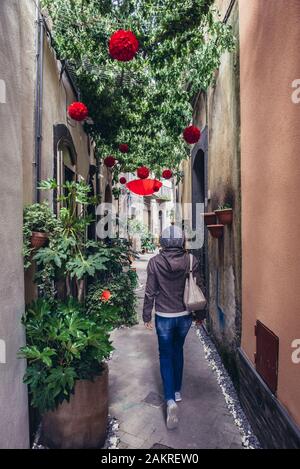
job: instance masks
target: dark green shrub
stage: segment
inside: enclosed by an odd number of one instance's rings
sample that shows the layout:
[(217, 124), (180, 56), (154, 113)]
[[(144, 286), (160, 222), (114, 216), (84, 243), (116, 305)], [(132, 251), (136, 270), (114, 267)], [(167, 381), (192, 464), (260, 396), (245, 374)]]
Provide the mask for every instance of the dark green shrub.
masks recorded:
[(87, 379), (92, 380), (103, 372), (103, 362), (110, 354), (113, 349), (109, 339), (109, 332), (112, 326), (110, 322), (99, 321), (97, 315), (92, 313), (86, 314), (84, 307), (74, 299), (70, 299), (65, 303), (58, 304), (54, 307), (45, 300), (40, 299), (27, 308), (23, 320), (26, 331), (27, 346), (20, 348), (19, 357), (28, 359), (27, 369), (23, 381), (28, 385), (31, 396), (31, 405), (39, 409), (41, 413), (54, 409), (65, 400), (69, 399), (74, 390), (76, 381), (80, 379)]
[(135, 271), (130, 270), (127, 273), (123, 272), (101, 283), (96, 283), (90, 286), (86, 301), (88, 313), (102, 318), (106, 313), (105, 308), (106, 304), (101, 301), (101, 295), (104, 290), (109, 290), (112, 295), (109, 301), (111, 305), (117, 308), (117, 312), (116, 316), (111, 318), (115, 327), (123, 325), (130, 326), (137, 323), (136, 304), (137, 300), (134, 291), (137, 281)]

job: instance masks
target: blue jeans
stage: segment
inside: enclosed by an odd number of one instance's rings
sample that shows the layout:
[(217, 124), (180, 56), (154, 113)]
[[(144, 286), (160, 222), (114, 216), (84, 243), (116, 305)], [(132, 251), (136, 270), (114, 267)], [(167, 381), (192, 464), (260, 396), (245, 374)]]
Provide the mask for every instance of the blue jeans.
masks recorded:
[(183, 347), (186, 336), (192, 324), (192, 315), (170, 318), (163, 317), (156, 315), (155, 318), (155, 324), (158, 337), (161, 376), (162, 378), (164, 390), (164, 395), (166, 400), (175, 399), (175, 392), (179, 392), (181, 389), (184, 360), (183, 353)]

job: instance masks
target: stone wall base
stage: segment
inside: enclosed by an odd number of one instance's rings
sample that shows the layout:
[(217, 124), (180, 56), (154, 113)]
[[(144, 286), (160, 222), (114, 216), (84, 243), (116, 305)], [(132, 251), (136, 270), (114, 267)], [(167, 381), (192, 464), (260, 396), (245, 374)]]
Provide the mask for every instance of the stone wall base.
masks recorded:
[(287, 412), (270, 390), (256, 371), (249, 360), (240, 348), (238, 351), (239, 387), (239, 395), (242, 406), (251, 424), (253, 430), (262, 445), (264, 449), (300, 449), (300, 430)]

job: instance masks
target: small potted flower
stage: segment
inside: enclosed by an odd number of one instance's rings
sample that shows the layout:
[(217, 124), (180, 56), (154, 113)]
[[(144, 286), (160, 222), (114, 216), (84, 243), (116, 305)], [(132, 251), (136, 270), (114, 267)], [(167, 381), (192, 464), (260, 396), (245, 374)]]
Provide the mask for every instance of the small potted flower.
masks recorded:
[(225, 204), (223, 205), (219, 205), (218, 209), (214, 211), (217, 217), (220, 224), (227, 225), (232, 224), (233, 218), (233, 211), (230, 205), (229, 204)]
[(39, 203), (25, 207), (24, 212), (24, 223), (23, 228), (24, 244), (33, 249), (38, 249), (43, 246), (44, 246), (48, 239), (48, 233), (52, 231), (55, 227), (57, 223), (56, 219), (52, 211), (49, 206), (45, 203), (37, 204)]

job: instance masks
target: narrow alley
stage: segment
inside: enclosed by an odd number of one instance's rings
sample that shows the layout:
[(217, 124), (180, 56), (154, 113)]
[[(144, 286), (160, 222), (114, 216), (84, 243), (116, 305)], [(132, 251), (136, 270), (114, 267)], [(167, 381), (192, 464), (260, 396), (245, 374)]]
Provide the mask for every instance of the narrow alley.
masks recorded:
[(56, 455), (58, 449), (80, 450), (98, 462), (115, 454), (135, 459), (137, 454), (194, 455), (201, 460), (200, 450), (244, 450), (300, 449), (300, 287), (300, 221), (294, 206), (300, 197), (300, 0), (0, 0), (0, 201), (0, 450), (44, 450), (25, 453)]
[[(147, 331), (141, 319), (141, 312), (143, 301), (144, 288), (140, 288), (137, 293), (139, 300), (138, 308), (140, 321), (138, 325), (131, 328), (122, 328), (114, 331), (112, 338), (116, 349), (109, 364), (110, 372), (110, 414), (118, 419), (120, 426), (118, 434), (120, 441), (118, 448), (123, 449), (165, 447), (181, 449), (196, 448), (242, 448), (241, 436), (226, 406), (225, 401), (216, 379), (205, 358), (203, 348), (193, 327), (187, 337), (185, 349), (185, 363), (183, 397), (180, 407), (179, 428), (172, 431), (167, 430), (164, 416), (165, 408), (163, 404), (156, 335), (155, 331)], [(143, 255), (135, 263), (139, 277), (140, 284), (145, 285), (146, 279), (146, 266), (151, 255)]]

